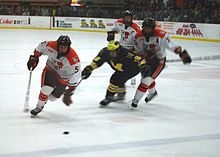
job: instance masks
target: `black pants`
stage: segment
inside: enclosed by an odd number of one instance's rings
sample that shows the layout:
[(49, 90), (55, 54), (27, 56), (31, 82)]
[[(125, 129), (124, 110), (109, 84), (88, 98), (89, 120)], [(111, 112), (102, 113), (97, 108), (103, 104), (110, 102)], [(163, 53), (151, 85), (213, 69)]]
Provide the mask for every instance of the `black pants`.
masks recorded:
[(110, 79), (110, 85), (109, 85), (106, 93), (106, 97), (111, 97), (115, 95), (117, 92), (118, 94), (121, 93), (123, 95), (125, 95), (126, 91), (125, 90), (125, 83), (130, 79), (137, 75), (140, 71), (138, 67), (138, 70), (137, 68), (135, 69), (131, 69), (128, 71), (121, 72), (117, 71), (115, 71), (112, 75)]
[(110, 79), (110, 83), (111, 83), (117, 86), (121, 87), (125, 86), (125, 84), (127, 81), (135, 76), (140, 72), (139, 69), (136, 69), (132, 70), (132, 69), (129, 71), (121, 72), (115, 71), (112, 75)]

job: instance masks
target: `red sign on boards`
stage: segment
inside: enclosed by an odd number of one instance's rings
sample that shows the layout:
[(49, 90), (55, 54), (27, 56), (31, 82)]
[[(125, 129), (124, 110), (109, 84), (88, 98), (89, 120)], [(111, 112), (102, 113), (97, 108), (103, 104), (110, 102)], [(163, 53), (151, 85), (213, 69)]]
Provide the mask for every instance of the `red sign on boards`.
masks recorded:
[(176, 35), (191, 36), (203, 37), (203, 35), (200, 29), (198, 28), (197, 28), (196, 24), (183, 24), (182, 27), (177, 29), (176, 34)]

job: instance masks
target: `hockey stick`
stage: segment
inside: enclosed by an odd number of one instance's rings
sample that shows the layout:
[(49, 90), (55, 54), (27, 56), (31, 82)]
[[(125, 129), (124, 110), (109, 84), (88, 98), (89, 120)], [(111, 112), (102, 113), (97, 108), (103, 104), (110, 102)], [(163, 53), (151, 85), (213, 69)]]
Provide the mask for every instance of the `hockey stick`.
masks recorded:
[(76, 87), (72, 90), (71, 95), (75, 92), (77, 88), (80, 84), (84, 78), (81, 78), (77, 84), (75, 84), (77, 85), (73, 87)]
[(83, 80), (85, 79), (83, 78), (81, 78), (75, 87), (75, 90), (77, 88), (82, 81)]
[(29, 104), (30, 90), (31, 83), (32, 73), (32, 69), (30, 69), (29, 77), (27, 89), (26, 94), (24, 106), (24, 112), (29, 112)]
[[(196, 57), (192, 58), (192, 61), (203, 61), (216, 60), (220, 59), (220, 55), (214, 55), (212, 56), (204, 56)], [(169, 63), (178, 62), (182, 62), (182, 60), (180, 59), (170, 59), (168, 60), (165, 61)]]
[[(211, 56), (204, 56), (196, 57), (192, 58), (192, 61), (205, 61), (212, 60), (216, 60), (220, 59), (220, 55), (215, 55)], [(165, 61), (169, 63), (178, 62), (182, 62), (182, 60), (180, 59), (169, 59), (171, 60), (167, 60)]]

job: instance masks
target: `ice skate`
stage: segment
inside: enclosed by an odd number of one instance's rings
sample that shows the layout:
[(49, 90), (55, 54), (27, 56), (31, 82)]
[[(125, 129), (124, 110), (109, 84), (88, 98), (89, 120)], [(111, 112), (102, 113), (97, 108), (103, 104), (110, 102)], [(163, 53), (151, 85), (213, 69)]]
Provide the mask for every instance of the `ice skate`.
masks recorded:
[(106, 107), (109, 103), (113, 102), (113, 97), (107, 97), (100, 102), (100, 106), (98, 107), (102, 108)]
[(134, 99), (133, 98), (131, 106), (128, 107), (132, 110), (136, 108), (137, 108), (138, 104), (139, 101)]
[(118, 101), (126, 99), (125, 98), (126, 92), (122, 92), (124, 93), (117, 93), (117, 94), (114, 98), (113, 96), (113, 101)]
[(155, 90), (156, 91), (152, 94), (148, 94), (146, 98), (145, 99), (146, 104), (147, 103), (151, 101), (151, 100), (157, 96), (157, 91)]
[(30, 114), (31, 112), (31, 115), (35, 116), (40, 113), (43, 109), (43, 107), (38, 107), (38, 105), (35, 109), (31, 110)]
[(100, 102), (100, 106), (99, 107), (101, 108), (106, 107), (109, 103), (118, 101), (126, 99), (125, 98), (126, 92), (122, 92), (124, 93), (117, 93), (117, 95), (115, 96), (109, 96), (104, 99)]

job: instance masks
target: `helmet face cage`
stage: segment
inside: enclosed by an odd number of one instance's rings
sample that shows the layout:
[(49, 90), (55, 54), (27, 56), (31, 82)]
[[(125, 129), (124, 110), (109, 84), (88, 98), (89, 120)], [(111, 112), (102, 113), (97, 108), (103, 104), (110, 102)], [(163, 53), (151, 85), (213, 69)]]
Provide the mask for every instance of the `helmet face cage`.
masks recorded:
[[(58, 55), (58, 58), (62, 56), (64, 56), (68, 53), (70, 49), (71, 41), (69, 37), (67, 36), (61, 35), (57, 40)], [(68, 47), (66, 52), (65, 53), (61, 52), (60, 53), (61, 49), (60, 50), (61, 46), (67, 46)]]
[(120, 43), (117, 41), (110, 41), (107, 46), (107, 50), (112, 51), (116, 50), (120, 47)]
[(142, 28), (147, 27), (149, 27), (153, 29), (156, 27), (156, 23), (154, 19), (152, 18), (147, 18), (143, 21)]
[(155, 20), (152, 18), (147, 18), (143, 21), (142, 26), (142, 30), (143, 34), (147, 41), (148, 40), (150, 39), (148, 38), (154, 35), (154, 30), (156, 26)]
[(130, 16), (132, 19), (132, 13), (128, 10), (127, 10), (123, 12), (122, 13), (123, 18), (126, 16)]
[[(126, 27), (130, 26), (132, 23), (132, 13), (128, 10), (124, 11), (126, 12), (122, 12), (122, 14), (125, 24)], [(126, 18), (126, 17), (130, 17), (131, 18)]]
[(70, 47), (71, 43), (71, 41), (69, 37), (67, 36), (62, 35), (58, 38), (57, 43), (58, 43), (58, 47), (61, 46), (66, 46)]

